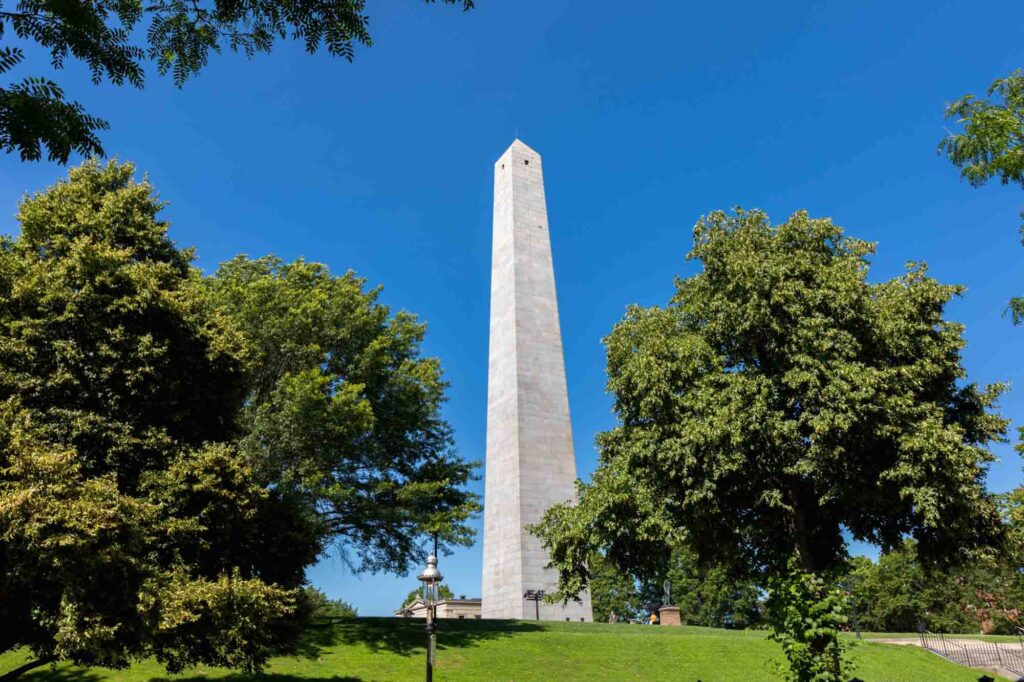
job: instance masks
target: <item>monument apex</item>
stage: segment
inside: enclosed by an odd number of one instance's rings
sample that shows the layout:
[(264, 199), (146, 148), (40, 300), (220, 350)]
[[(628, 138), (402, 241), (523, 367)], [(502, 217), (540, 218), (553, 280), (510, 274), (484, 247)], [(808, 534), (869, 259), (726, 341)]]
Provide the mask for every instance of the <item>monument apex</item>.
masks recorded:
[[(535, 618), (535, 606), (523, 598), (527, 590), (543, 590), (551, 595), (557, 588), (557, 573), (545, 567), (550, 559), (538, 540), (526, 530), (552, 505), (574, 499), (576, 472), (541, 157), (517, 138), (495, 164), (484, 520), (482, 611), (483, 618)], [(539, 604), (541, 620), (593, 620), (589, 594), (584, 592), (581, 603)]]

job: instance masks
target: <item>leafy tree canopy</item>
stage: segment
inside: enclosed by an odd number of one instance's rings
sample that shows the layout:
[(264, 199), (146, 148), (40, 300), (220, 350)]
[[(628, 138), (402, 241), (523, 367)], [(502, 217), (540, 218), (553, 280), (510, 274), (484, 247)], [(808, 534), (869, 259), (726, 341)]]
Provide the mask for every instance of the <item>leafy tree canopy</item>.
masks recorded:
[(331, 599), (323, 592), (313, 587), (308, 586), (303, 589), (304, 601), (304, 607), (309, 610), (311, 617), (316, 619), (337, 618), (354, 618), (358, 616), (357, 609), (347, 602), (340, 600)]
[[(703, 563), (715, 559), (736, 570), (772, 578), (788, 574), (791, 558), (802, 573), (826, 575), (842, 566), (847, 558), (843, 531), (889, 550), (912, 536), (924, 561), (961, 560), (968, 547), (999, 543), (1003, 531), (994, 498), (985, 488), (990, 442), (1003, 437), (1007, 422), (992, 410), (1003, 385), (984, 388), (966, 382), (961, 359), (964, 327), (943, 318), (944, 305), (963, 289), (930, 279), (923, 264), (910, 264), (905, 275), (876, 285), (867, 280), (871, 244), (844, 236), (839, 227), (800, 211), (775, 227), (761, 211), (733, 213), (715, 212), (696, 223), (691, 258), (704, 266), (697, 275), (676, 281), (676, 292), (666, 308), (632, 307), (606, 340), (610, 392), (614, 397), (619, 426), (598, 436), (600, 461), (591, 483), (579, 485), (579, 504), (552, 507), (536, 529), (559, 572), (562, 595), (576, 594), (589, 580), (586, 558), (596, 549), (640, 578), (663, 572), (667, 546), (686, 543)], [(779, 584), (798, 596), (822, 582), (797, 577)], [(810, 644), (820, 656), (834, 650), (823, 625), (823, 638)]]
[(793, 554), (808, 571), (839, 566), (846, 558), (842, 525), (857, 539), (892, 548), (912, 535), (926, 557), (946, 557), (950, 550), (997, 540), (1000, 527), (994, 501), (983, 485), (987, 465), (993, 458), (985, 445), (1005, 433), (1007, 422), (990, 410), (1003, 385), (981, 388), (963, 381), (963, 327), (942, 318), (943, 306), (963, 289), (940, 284), (928, 277), (924, 264), (911, 264), (901, 278), (875, 285), (866, 281), (870, 244), (847, 238), (835, 224), (800, 213), (773, 227), (764, 213), (737, 211), (733, 216), (718, 211), (696, 223), (691, 258), (702, 263), (703, 271), (676, 284), (676, 294), (666, 308), (631, 308), (607, 339), (609, 386), (621, 424), (598, 437), (601, 461), (592, 483), (581, 487), (580, 505), (552, 508), (539, 530), (568, 586), (587, 575), (578, 548), (603, 545), (622, 564), (644, 569), (657, 564), (667, 538), (684, 535), (702, 561), (714, 557), (757, 570), (783, 567)]
[(472, 544), (473, 532), (466, 521), (480, 509), (477, 498), (462, 487), (471, 479), (475, 464), (463, 461), (454, 450), (450, 426), (439, 416), (446, 389), (438, 359), (419, 356), (426, 327), (408, 312), (394, 313), (377, 301), (380, 289), (366, 289), (365, 281), (351, 272), (334, 277), (324, 265), (300, 260), (289, 265), (274, 257), (255, 259), (240, 257), (223, 264), (206, 283), (219, 310), (240, 330), (245, 349), (246, 395), (241, 417), (240, 448), (263, 481), (304, 508), (320, 527), (323, 538), (336, 544), (355, 568), (405, 573), (424, 558), (421, 542), (436, 534), (440, 546)]
[(851, 562), (850, 570), (843, 580), (851, 595), (850, 625), (865, 631), (888, 632), (916, 632), (920, 626), (935, 632), (979, 632), (979, 624), (965, 608), (973, 590), (965, 584), (962, 572), (938, 571), (927, 571), (917, 558), (915, 544), (909, 541), (906, 545), (881, 554), (876, 563), (862, 556)]
[(612, 611), (623, 621), (642, 616), (643, 597), (634, 578), (618, 568), (596, 551), (589, 559), (587, 564), (590, 574), (590, 581), (589, 585), (594, 622), (607, 622)]
[(762, 620), (760, 587), (748, 577), (737, 573), (729, 567), (720, 563), (701, 564), (694, 552), (684, 547), (674, 551), (669, 566), (667, 576), (671, 586), (672, 603), (680, 608), (680, 615), (684, 624), (707, 627), (744, 629), (759, 625)]
[(25, 645), (36, 657), (35, 665), (55, 659), (122, 668), (134, 657), (153, 654), (173, 671), (200, 662), (249, 669), (260, 667), (294, 613), (295, 587), (319, 549), (316, 534), (288, 532), (294, 515), (276, 492), (264, 486), (230, 443), (244, 391), (241, 338), (211, 306), (188, 252), (176, 250), (157, 214), (161, 207), (149, 183), (135, 183), (131, 165), (88, 163), (47, 191), (24, 200), (19, 208), (20, 235), (0, 244), (0, 623), (0, 651)]
[[(911, 632), (922, 626), (934, 632), (955, 633), (1000, 632), (1013, 634), (1021, 623), (1021, 606), (1024, 602), (1024, 578), (1019, 554), (1012, 550), (980, 554), (969, 564), (938, 570), (919, 561), (915, 542), (910, 541), (903, 546), (884, 553), (875, 562), (863, 557), (854, 559), (842, 581), (852, 598), (851, 626), (870, 631), (893, 632)], [(1019, 527), (1015, 524), (1009, 528), (1009, 536), (1019, 535)], [(1019, 489), (1002, 499), (1019, 495)]]
[[(95, 84), (105, 79), (120, 86), (126, 82), (141, 88), (145, 78), (144, 63), (153, 62), (159, 75), (171, 74), (178, 87), (207, 65), (211, 53), (219, 53), (226, 48), (252, 56), (258, 52), (270, 52), (277, 40), (289, 38), (302, 41), (310, 54), (323, 46), (331, 54), (352, 61), (356, 45), (371, 45), (364, 0), (258, 0), (244, 3), (231, 0), (157, 0), (149, 4), (134, 0), (96, 0), (92, 2), (49, 0), (20, 0), (14, 8), (5, 11), (0, 4), (0, 39), (12, 33), (20, 40), (34, 43), (50, 53), (52, 66), (60, 69), (69, 57), (87, 64)], [(104, 153), (96, 131), (108, 129), (108, 123), (85, 112), (79, 103), (66, 101), (62, 87), (47, 78), (31, 76), (0, 90), (0, 145), (8, 152), (18, 151), (24, 160), (40, 160), (45, 146), (48, 158), (65, 163), (73, 151), (83, 155)], [(18, 46), (0, 47), (0, 74), (7, 73), (25, 59), (25, 52)], [(474, 0), (442, 0), (470, 10)]]
[(54, 659), (121, 668), (139, 656), (153, 655), (174, 672), (199, 663), (255, 670), (271, 652), (293, 644), (301, 620), (324, 606), (304, 585), (305, 570), (331, 541), (342, 547), (358, 569), (404, 571), (422, 556), (420, 543), (435, 534), (440, 548), (472, 541), (467, 519), (479, 509), (477, 498), (461, 489), (474, 470), (454, 452), (450, 426), (439, 417), (445, 386), (438, 361), (418, 354), (426, 327), (408, 313), (391, 314), (353, 273), (335, 278), (320, 264), (240, 257), (224, 265), (213, 278), (204, 278), (170, 239), (152, 186), (134, 181), (131, 165), (89, 161), (51, 189), (26, 199), (19, 209), (20, 235), (0, 241), (0, 624), (0, 652), (24, 645), (36, 655), (34, 666)]
[(1024, 184), (1024, 72), (1018, 70), (1007, 77), (995, 80), (987, 90), (988, 100), (971, 94), (963, 96), (947, 106), (945, 116), (963, 126), (963, 133), (952, 133), (940, 143), (939, 150), (945, 153), (951, 162), (961, 169), (961, 176), (976, 188), (997, 176), (1002, 184)]
[[(1024, 187), (1024, 72), (1018, 70), (1007, 77), (995, 80), (987, 91), (987, 99), (966, 94), (946, 107), (946, 118), (953, 119), (962, 127), (962, 132), (952, 133), (940, 143), (939, 148), (955, 166), (961, 169), (961, 177), (977, 188), (992, 178), (997, 176), (1002, 184), (1016, 184)], [(1009, 303), (1015, 325), (1024, 322), (1024, 298), (1016, 297)], [(1024, 241), (1024, 225), (1021, 225), (1021, 236)]]
[(841, 526), (858, 538), (890, 549), (913, 535), (925, 557), (943, 557), (955, 549), (997, 540), (1001, 529), (995, 502), (984, 486), (986, 467), (993, 458), (986, 445), (1004, 434), (1007, 422), (991, 410), (1003, 386), (980, 387), (963, 381), (963, 326), (943, 319), (944, 305), (962, 288), (936, 283), (921, 264), (910, 264), (906, 275), (877, 285), (866, 281), (871, 244), (846, 237), (829, 221), (798, 213), (775, 227), (762, 212), (738, 210), (734, 216), (716, 211), (696, 224), (691, 258), (704, 264), (702, 273), (676, 282), (676, 293), (667, 308), (631, 308), (607, 339), (609, 383), (620, 425), (598, 437), (601, 461), (591, 485), (581, 485), (579, 506), (553, 507), (539, 529), (568, 588), (586, 575), (579, 548), (604, 545), (617, 563), (643, 570), (659, 565), (666, 539), (684, 536), (700, 557), (730, 559), (733, 565), (761, 571), (782, 568), (793, 554), (807, 571), (836, 567), (846, 559)]
[(692, 550), (681, 547), (672, 550), (665, 574), (643, 583), (618, 567), (599, 553), (594, 554), (588, 562), (589, 586), (595, 621), (604, 622), (613, 610), (620, 619), (646, 619), (652, 609), (658, 608), (663, 604), (664, 594), (663, 583), (667, 579), (670, 583), (672, 605), (679, 607), (682, 622), (687, 625), (720, 628), (748, 628), (761, 624), (761, 588), (746, 576), (738, 576), (723, 565), (713, 562), (701, 566)]

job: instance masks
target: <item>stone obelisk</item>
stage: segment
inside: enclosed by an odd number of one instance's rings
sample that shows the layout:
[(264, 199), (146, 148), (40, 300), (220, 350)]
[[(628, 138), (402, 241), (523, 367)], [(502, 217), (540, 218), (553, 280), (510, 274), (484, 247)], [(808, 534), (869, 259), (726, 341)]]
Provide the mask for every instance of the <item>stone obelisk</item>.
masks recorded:
[[(574, 499), (576, 471), (541, 161), (539, 154), (517, 139), (495, 164), (487, 424), (482, 607), (483, 618), (535, 619), (536, 604), (523, 599), (527, 590), (556, 591), (557, 573), (545, 567), (550, 559), (538, 540), (525, 529), (538, 521), (549, 506)], [(589, 594), (581, 594), (582, 603), (538, 604), (541, 620), (593, 620)]]

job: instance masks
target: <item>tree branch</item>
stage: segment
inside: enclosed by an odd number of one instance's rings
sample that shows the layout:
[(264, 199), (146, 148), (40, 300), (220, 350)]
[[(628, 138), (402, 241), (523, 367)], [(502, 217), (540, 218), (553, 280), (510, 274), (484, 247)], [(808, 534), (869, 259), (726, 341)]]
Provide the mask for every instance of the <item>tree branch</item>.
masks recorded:
[(31, 19), (51, 23), (55, 23), (59, 20), (53, 16), (29, 13), (17, 12), (6, 12), (0, 11), (0, 19)]

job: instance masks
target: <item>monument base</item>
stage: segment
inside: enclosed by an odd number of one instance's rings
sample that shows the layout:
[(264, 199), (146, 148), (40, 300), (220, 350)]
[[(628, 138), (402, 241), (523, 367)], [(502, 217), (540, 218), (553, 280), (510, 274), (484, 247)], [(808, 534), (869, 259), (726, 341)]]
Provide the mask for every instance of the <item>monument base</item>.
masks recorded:
[(663, 606), (658, 610), (660, 626), (681, 626), (680, 611), (678, 607), (670, 606)]

